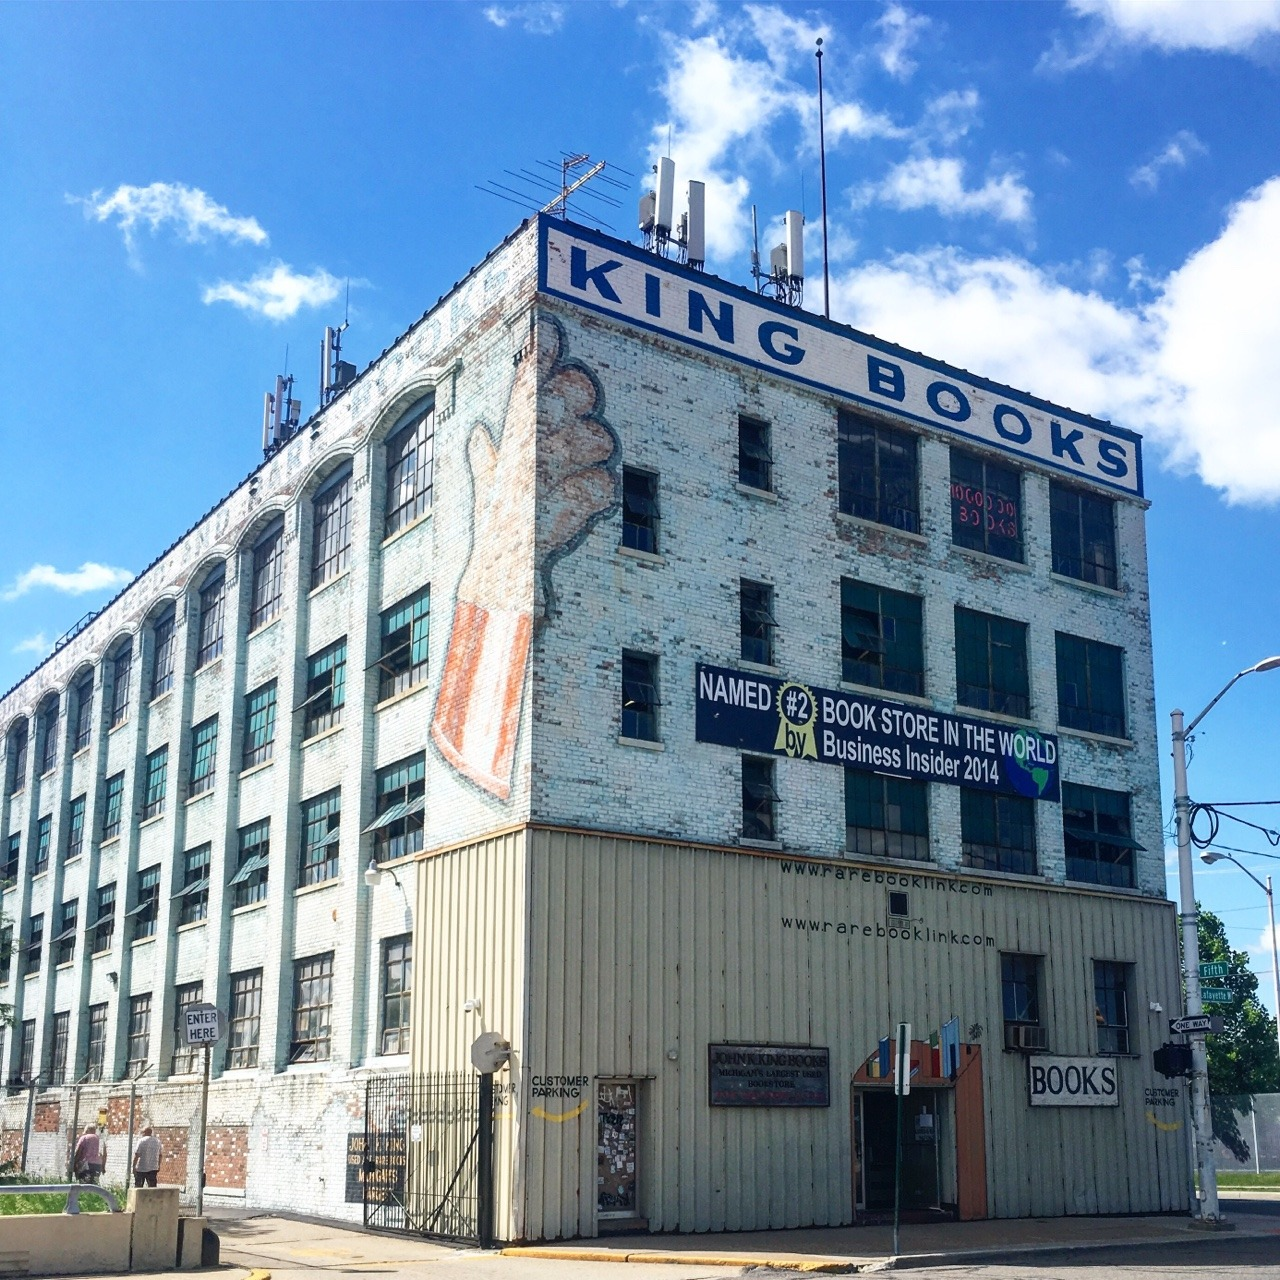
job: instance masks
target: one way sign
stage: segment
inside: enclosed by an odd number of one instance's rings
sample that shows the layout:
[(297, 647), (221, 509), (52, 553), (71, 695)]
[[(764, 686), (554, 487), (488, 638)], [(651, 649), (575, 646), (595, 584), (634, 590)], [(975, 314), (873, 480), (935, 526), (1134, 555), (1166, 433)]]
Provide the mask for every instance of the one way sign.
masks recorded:
[(1171, 1033), (1176, 1034), (1203, 1033), (1220, 1034), (1224, 1026), (1223, 1020), (1220, 1016), (1202, 1015), (1173, 1018), (1169, 1024)]

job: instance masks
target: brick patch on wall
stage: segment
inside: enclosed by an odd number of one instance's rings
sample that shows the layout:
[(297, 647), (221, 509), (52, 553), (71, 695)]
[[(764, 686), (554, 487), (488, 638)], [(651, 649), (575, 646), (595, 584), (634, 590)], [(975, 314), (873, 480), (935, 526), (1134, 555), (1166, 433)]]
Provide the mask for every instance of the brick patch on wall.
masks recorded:
[(161, 1165), (158, 1178), (159, 1184), (183, 1186), (187, 1184), (188, 1166), (188, 1148), (189, 1130), (187, 1126), (156, 1127), (155, 1134), (161, 1142)]
[[(114, 1134), (127, 1134), (129, 1125), (129, 1094), (112, 1095), (107, 1102), (108, 1124), (108, 1132)], [(142, 1124), (141, 1117), (141, 1100), (135, 1102), (135, 1130), (139, 1130)]]
[(216, 1187), (242, 1189), (245, 1185), (247, 1171), (248, 1125), (210, 1126), (207, 1133), (206, 1150), (206, 1185), (211, 1188)]
[(34, 1107), (33, 1126), (35, 1132), (46, 1133), (57, 1132), (60, 1124), (61, 1108), (60, 1102), (39, 1102)]
[(0, 1162), (17, 1162), (21, 1159), (22, 1147), (22, 1130), (12, 1129), (0, 1133)]

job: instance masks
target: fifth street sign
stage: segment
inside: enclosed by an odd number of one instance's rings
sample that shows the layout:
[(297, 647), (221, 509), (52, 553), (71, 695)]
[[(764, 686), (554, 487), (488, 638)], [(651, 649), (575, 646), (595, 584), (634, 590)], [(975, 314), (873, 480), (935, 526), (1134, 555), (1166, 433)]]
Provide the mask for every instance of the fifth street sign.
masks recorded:
[(1230, 972), (1229, 964), (1225, 962), (1202, 962), (1199, 966), (1199, 976), (1203, 979), (1228, 977)]
[(197, 1004), (184, 1009), (183, 1030), (185, 1043), (188, 1047), (205, 1046), (211, 1047), (220, 1041), (225, 1033), (225, 1020), (220, 1010), (209, 1004)]

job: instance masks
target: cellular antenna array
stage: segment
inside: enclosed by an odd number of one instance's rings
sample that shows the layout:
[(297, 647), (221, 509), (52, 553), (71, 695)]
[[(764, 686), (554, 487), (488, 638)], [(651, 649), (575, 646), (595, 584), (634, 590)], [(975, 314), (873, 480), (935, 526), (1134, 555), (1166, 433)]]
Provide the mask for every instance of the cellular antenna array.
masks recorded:
[(757, 293), (772, 297), (785, 305), (800, 308), (803, 302), (804, 271), (803, 214), (796, 210), (788, 210), (784, 216), (784, 240), (770, 251), (768, 272), (761, 267), (756, 206), (752, 206), (753, 246), (751, 260), (751, 270)]
[(289, 439), (297, 432), (300, 419), (301, 402), (292, 398), (294, 375), (280, 375), (276, 378), (274, 392), (266, 392), (264, 398), (262, 445), (264, 456), (269, 458)]
[(674, 219), (675, 166), (671, 157), (662, 157), (653, 168), (656, 179), (654, 188), (644, 194), (639, 201), (638, 221), (646, 250), (664, 258), (674, 253), (679, 261), (700, 272), (705, 266), (705, 183), (693, 179), (687, 185), (687, 209), (677, 223)]
[(354, 380), (357, 370), (354, 364), (341, 359), (342, 334), (349, 328), (349, 280), (347, 286), (347, 296), (343, 323), (337, 328), (326, 326), (321, 344), (320, 361), (320, 405), (322, 409)]

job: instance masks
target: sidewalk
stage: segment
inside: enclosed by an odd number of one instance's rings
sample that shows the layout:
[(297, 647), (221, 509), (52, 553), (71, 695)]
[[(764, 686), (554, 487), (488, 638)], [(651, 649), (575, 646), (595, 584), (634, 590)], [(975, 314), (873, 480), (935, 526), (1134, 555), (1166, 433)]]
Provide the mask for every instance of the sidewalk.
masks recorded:
[[(705, 1280), (711, 1267), (716, 1280), (728, 1280), (754, 1267), (786, 1272), (839, 1273), (987, 1262), (1011, 1262), (1020, 1258), (1165, 1244), (1191, 1245), (1223, 1236), (1193, 1228), (1183, 1216), (1047, 1219), (902, 1226), (900, 1258), (890, 1258), (890, 1227), (853, 1227), (763, 1232), (657, 1236), (622, 1236), (544, 1246), (512, 1246), (492, 1253), (452, 1247), (408, 1236), (367, 1233), (351, 1227), (263, 1216), (220, 1218), (211, 1224), (221, 1235), (223, 1261), (240, 1268), (270, 1272), (273, 1280), (320, 1274), (361, 1272), (423, 1278), (491, 1277), (495, 1280), (574, 1280), (578, 1277), (623, 1280), (629, 1271), (619, 1263), (647, 1263), (637, 1280)], [(1232, 1239), (1275, 1237), (1280, 1257), (1280, 1198), (1224, 1196), (1224, 1208), (1233, 1224)]]

